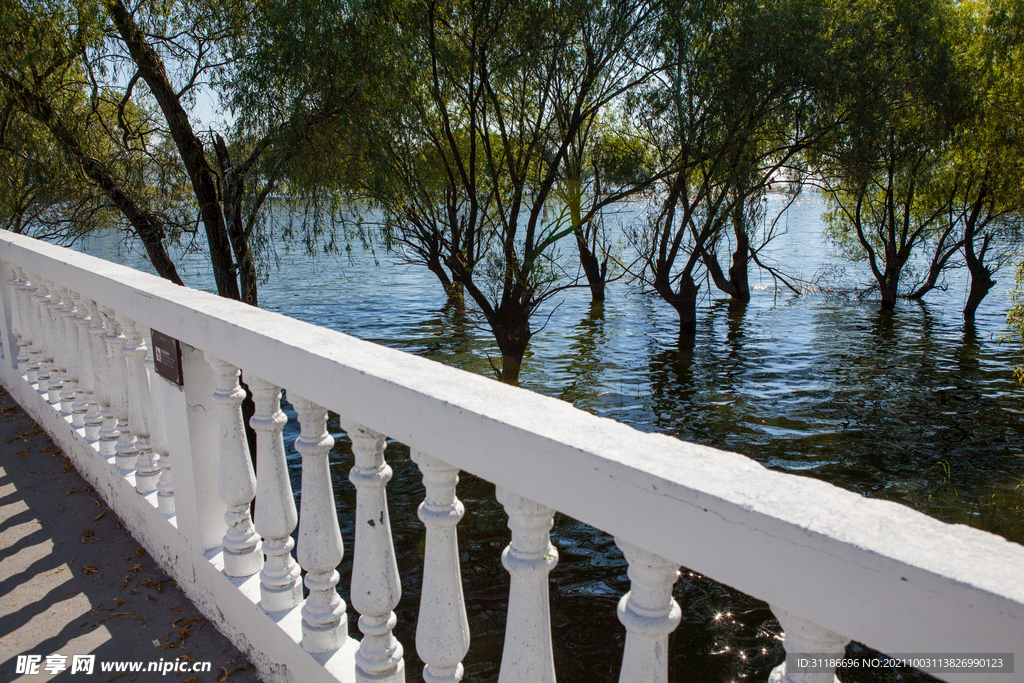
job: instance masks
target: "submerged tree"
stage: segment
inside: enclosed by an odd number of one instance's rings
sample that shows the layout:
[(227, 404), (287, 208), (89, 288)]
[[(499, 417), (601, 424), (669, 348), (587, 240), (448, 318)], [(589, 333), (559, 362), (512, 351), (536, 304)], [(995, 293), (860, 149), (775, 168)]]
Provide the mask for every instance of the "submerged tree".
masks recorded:
[(652, 152), (635, 131), (623, 121), (599, 120), (595, 117), (581, 126), (567, 148), (561, 175), (553, 191), (553, 199), (561, 203), (565, 218), (572, 229), (582, 271), (591, 293), (591, 300), (596, 303), (605, 302), (607, 284), (625, 273), (614, 274), (608, 267), (614, 252), (613, 238), (606, 226), (604, 211), (612, 202), (619, 202), (652, 186), (658, 179), (650, 157)]
[[(681, 335), (691, 335), (696, 330), (696, 307), (702, 266), (707, 267), (718, 286), (739, 301), (749, 300), (748, 265), (760, 245), (751, 245), (752, 217), (759, 209), (761, 197), (776, 171), (788, 165), (818, 131), (823, 119), (812, 96), (816, 74), (827, 72), (828, 42), (823, 23), (831, 15), (825, 2), (808, 14), (804, 3), (779, 3), (764, 7), (754, 2), (669, 3), (651, 59), (665, 65), (658, 78), (632, 99), (631, 115), (646, 134), (668, 172), (660, 187), (659, 203), (647, 224), (635, 226), (628, 234), (641, 262), (633, 274), (678, 311)], [(732, 263), (727, 277), (718, 262), (718, 251), (726, 241), (722, 231), (733, 225)]]
[(958, 128), (951, 142), (948, 168), (945, 180), (950, 198), (951, 222), (956, 221), (962, 237), (964, 260), (970, 274), (970, 288), (963, 312), (965, 321), (972, 321), (978, 306), (995, 283), (993, 275), (1017, 253), (1024, 228), (1024, 66), (1024, 12), (1019, 3), (994, 0), (984, 4), (960, 6), (963, 48), (960, 53), (969, 59), (972, 66), (972, 103), (965, 121)]
[[(841, 39), (850, 29), (840, 14), (847, 11), (834, 3), (818, 2), (810, 13), (804, 3), (779, 2), (750, 8), (736, 18), (735, 37), (719, 76), (723, 95), (733, 104), (725, 113), (732, 118), (732, 134), (727, 169), (721, 180), (728, 199), (721, 209), (727, 216), (722, 229), (703, 245), (701, 258), (713, 284), (739, 306), (750, 301), (750, 269), (754, 264), (797, 293), (787, 278), (759, 258), (759, 254), (778, 234), (778, 219), (798, 197), (809, 173), (805, 152), (843, 121), (848, 111), (834, 105), (846, 75), (840, 65), (850, 61), (848, 41)], [(774, 185), (783, 185), (790, 199), (776, 216), (766, 215), (767, 194)]]
[[(943, 194), (940, 180), (947, 170), (950, 137), (967, 110), (966, 73), (956, 55), (954, 7), (945, 0), (930, 0), (925, 3), (882, 0), (857, 6), (865, 57), (858, 64), (858, 77), (847, 92), (854, 114), (818, 149), (814, 159), (830, 203), (829, 236), (845, 256), (868, 264), (881, 298), (882, 309), (891, 310), (900, 296), (920, 297), (935, 286), (941, 272), (964, 244), (951, 215), (951, 196)], [(927, 254), (930, 264), (924, 279), (908, 287), (906, 266), (915, 254)]]
[(390, 42), (397, 52), (392, 58), (403, 68), (396, 76), (404, 97), (387, 101), (395, 107), (376, 118), (383, 123), (367, 137), (377, 171), (363, 189), (384, 211), (388, 238), (411, 262), (424, 265), (437, 275), (452, 300), (466, 293), (491, 329), (502, 356), (496, 371), (503, 382), (517, 383), (524, 355), (534, 331), (531, 321), (538, 308), (564, 287), (577, 285), (556, 257), (557, 245), (618, 196), (609, 194), (575, 219), (553, 218), (549, 206), (564, 175), (573, 147), (604, 107), (650, 75), (648, 67), (638, 60), (659, 7), (640, 1), (501, 4), (474, 2), (412, 2), (391, 19), (404, 40)]
[[(988, 3), (954, 3), (938, 0), (908, 8), (879, 2), (870, 12), (882, 51), (883, 70), (864, 69), (868, 106), (818, 158), (833, 206), (829, 231), (835, 243), (851, 258), (868, 262), (881, 295), (883, 308), (891, 309), (899, 296), (918, 300), (941, 285), (941, 278), (949, 267), (967, 265), (971, 285), (963, 313), (968, 322), (994, 283), (992, 275), (1010, 257), (1019, 241), (1024, 203), (1022, 164), (1024, 147), (1020, 124), (1019, 39), (1014, 38), (1016, 4), (998, 0)], [(923, 274), (911, 282), (905, 267), (915, 255), (928, 261)]]

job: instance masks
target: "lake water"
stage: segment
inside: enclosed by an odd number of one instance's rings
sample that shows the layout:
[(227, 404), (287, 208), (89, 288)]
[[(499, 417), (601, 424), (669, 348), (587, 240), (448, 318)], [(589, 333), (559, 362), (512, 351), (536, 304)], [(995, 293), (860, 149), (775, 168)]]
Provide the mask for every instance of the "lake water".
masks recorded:
[[(878, 301), (812, 288), (800, 297), (753, 271), (753, 299), (743, 312), (731, 311), (726, 298), (704, 284), (695, 343), (680, 347), (676, 314), (657, 297), (624, 280), (611, 284), (604, 307), (591, 306), (586, 288), (567, 291), (538, 315), (548, 322), (531, 343), (520, 380), (524, 387), (569, 401), (581, 409), (649, 430), (745, 454), (770, 468), (821, 479), (868, 496), (897, 501), (948, 522), (970, 524), (1019, 542), (1024, 538), (1024, 392), (1012, 376), (1017, 350), (1002, 341), (1012, 272), (1005, 271), (979, 310), (974, 328), (965, 330), (960, 315), (968, 287), (963, 273), (948, 277), (948, 290), (931, 292), (924, 303), (900, 302), (892, 316), (880, 315)], [(299, 249), (278, 249), (279, 264), (260, 291), (262, 307), (475, 372), (490, 375), (488, 357), (498, 354), (489, 332), (444, 309), (440, 285), (427, 270), (403, 265), (379, 250), (374, 257), (355, 244), (348, 254), (309, 258)], [(552, 537), (562, 557), (552, 576), (552, 613), (559, 681), (616, 681), (624, 633), (615, 616), (615, 603), (628, 588), (623, 558), (608, 535), (559, 514)], [(764, 604), (685, 569), (675, 593), (685, 615), (672, 640), (671, 681), (763, 681), (782, 655), (779, 627)], [(491, 485), (466, 475), (458, 491), (468, 511), (459, 529), (473, 644), (466, 661), (467, 681), (496, 681), (508, 584), (499, 556), (509, 536)], [(391, 444), (387, 455), (396, 472), (388, 493), (405, 590), (396, 633), (405, 646), (411, 681), (418, 677), (413, 623), (423, 562), (417, 549), (423, 531), (414, 511), (423, 495), (418, 473), (402, 444)], [(847, 285), (868, 280), (867, 268), (841, 263), (822, 241), (822, 197), (808, 192), (786, 211), (780, 222), (788, 230), (762, 252), (787, 272), (808, 280), (831, 265), (846, 266), (829, 280)], [(332, 428), (339, 443), (331, 461), (346, 547), (350, 549), (354, 494), (347, 478), (352, 453), (335, 420)], [(97, 256), (145, 268), (145, 260), (109, 235), (84, 240), (78, 247)], [(189, 285), (213, 291), (212, 274), (200, 255), (183, 256), (182, 275)], [(929, 680), (921, 674), (891, 674), (885, 679), (862, 673), (845, 681)], [(647, 205), (638, 199), (609, 222), (641, 219)], [(769, 216), (783, 205), (785, 194), (769, 196)], [(292, 451), (293, 481), (298, 495), (298, 458)], [(286, 444), (298, 434), (294, 420), (286, 430)], [(347, 578), (338, 586), (347, 601)], [(351, 633), (358, 633), (351, 608)]]

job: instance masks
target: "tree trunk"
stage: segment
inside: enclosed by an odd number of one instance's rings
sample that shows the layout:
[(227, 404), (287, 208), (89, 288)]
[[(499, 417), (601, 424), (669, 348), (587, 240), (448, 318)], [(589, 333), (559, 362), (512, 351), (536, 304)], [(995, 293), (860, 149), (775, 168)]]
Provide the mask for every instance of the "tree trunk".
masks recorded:
[(879, 282), (879, 286), (881, 297), (881, 307), (885, 310), (894, 310), (898, 295), (899, 271), (888, 261), (886, 265), (883, 279)]
[(748, 264), (750, 256), (749, 239), (745, 232), (739, 228), (735, 231), (737, 242), (731, 256), (732, 263), (727, 278), (719, 263), (717, 253), (706, 249), (702, 251), (701, 258), (715, 285), (719, 290), (729, 295), (734, 302), (744, 304), (750, 301), (749, 271)]
[(969, 294), (963, 312), (964, 321), (973, 322), (977, 308), (990, 289), (994, 286), (995, 282), (992, 278), (993, 271), (983, 263), (991, 240), (991, 234), (983, 235), (980, 249), (975, 249), (975, 240), (977, 235), (978, 219), (983, 203), (988, 194), (987, 187), (983, 186), (972, 212), (967, 222), (963, 241), (965, 258), (971, 277), (971, 284)]
[(206, 157), (203, 145), (192, 129), (190, 121), (168, 77), (162, 60), (150, 44), (122, 0), (110, 0), (105, 7), (154, 98), (162, 111), (190, 179), (207, 235), (212, 267), (219, 294), (226, 298), (241, 300), (231, 247), (223, 219), (215, 174)]
[(446, 296), (446, 301), (445, 306), (453, 309), (457, 311), (465, 311), (465, 290), (463, 285), (459, 282), (454, 281), (441, 263), (439, 255), (429, 261), (427, 267), (439, 279)]
[(444, 290), (446, 295), (446, 302), (445, 306), (456, 311), (465, 311), (465, 289), (460, 283), (452, 282), (444, 286)]
[(732, 255), (732, 264), (729, 270), (730, 281), (734, 291), (731, 295), (733, 299), (744, 304), (749, 302), (751, 297), (749, 281), (749, 239), (744, 229), (736, 229), (736, 246)]
[(489, 321), (491, 327), (502, 356), (502, 365), (499, 371), (499, 379), (502, 383), (518, 386), (523, 359), (532, 335), (530, 327), (529, 313), (520, 306), (513, 302), (495, 310)]
[(222, 178), (222, 199), (225, 225), (238, 267), (241, 301), (258, 307), (258, 275), (243, 221), (242, 206), (245, 189), (245, 176), (237, 173), (230, 157), (226, 144), (221, 136), (217, 135), (215, 139), (215, 148)]
[(570, 217), (573, 227), (573, 232), (580, 256), (580, 261), (590, 288), (593, 302), (603, 302), (605, 298), (607, 263), (601, 264), (595, 253), (591, 250), (588, 241), (588, 236), (582, 225), (582, 185), (579, 181), (567, 182), (563, 183), (564, 188), (563, 195), (570, 212)]
[(979, 261), (975, 261), (975, 266), (970, 268), (971, 276), (971, 281), (969, 293), (963, 312), (963, 317), (966, 322), (973, 322), (975, 318), (975, 313), (981, 302), (995, 283), (991, 276), (991, 271)]
[(582, 266), (591, 292), (593, 302), (605, 302), (605, 296), (607, 268), (607, 261), (600, 263), (597, 257), (589, 248), (585, 234), (581, 227), (577, 225), (574, 232)]
[(696, 304), (700, 286), (695, 283), (691, 275), (685, 274), (681, 276), (679, 285), (668, 300), (678, 313), (680, 321), (680, 339), (693, 336), (696, 331), (697, 316), (696, 311)]

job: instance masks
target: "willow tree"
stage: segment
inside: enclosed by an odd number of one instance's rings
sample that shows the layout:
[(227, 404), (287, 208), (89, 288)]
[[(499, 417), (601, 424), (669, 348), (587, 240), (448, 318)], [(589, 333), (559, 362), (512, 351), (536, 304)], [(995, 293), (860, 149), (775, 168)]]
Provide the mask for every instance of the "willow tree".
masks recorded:
[[(238, 75), (253, 67), (254, 46), (263, 45), (259, 27), (248, 21), (259, 4), (201, 0), (197, 2), (141, 3), (107, 0), (99, 3), (46, 1), (28, 4), (3, 0), (5, 31), (0, 84), (3, 117), (30, 116), (81, 173), (116, 208), (141, 239), (158, 273), (180, 283), (163, 243), (184, 232), (203, 231), (218, 294), (257, 305), (260, 278), (259, 247), (265, 240), (265, 201), (281, 181), (288, 165), (298, 168), (297, 153), (309, 150), (298, 144), (344, 104), (337, 102), (281, 118), (266, 110), (248, 128), (231, 130), (227, 140), (196, 115), (198, 97), (212, 95), (237, 104)], [(97, 145), (116, 148), (118, 162), (131, 167), (132, 183)], [(175, 188), (174, 197), (160, 196), (160, 188)]]
[[(827, 75), (828, 39), (819, 22), (831, 15), (827, 3), (815, 3), (815, 11), (808, 13), (806, 3), (708, 2), (674, 2), (667, 5), (649, 61), (663, 65), (658, 76), (631, 100), (631, 116), (661, 157), (659, 161), (667, 171), (659, 186), (657, 203), (648, 222), (635, 226), (627, 233), (640, 259), (634, 274), (677, 311), (683, 337), (695, 333), (702, 267), (707, 266), (722, 290), (742, 301), (748, 298), (747, 263), (756, 253), (749, 240), (748, 206), (767, 185), (774, 171), (790, 162), (812, 136), (817, 115), (812, 109), (810, 74), (820, 70)], [(729, 277), (725, 276), (716, 255), (731, 220), (737, 231)]]
[(450, 293), (464, 291), (492, 331), (502, 358), (495, 368), (501, 381), (517, 384), (537, 309), (566, 287), (578, 284), (555, 258), (560, 240), (573, 234), (572, 223), (552, 217), (549, 207), (574, 140), (602, 109), (648, 77), (651, 70), (640, 61), (660, 7), (643, 1), (590, 2), (584, 1), (501, 3), (472, 0), (465, 2), (410, 2), (388, 18), (401, 39), (389, 41), (403, 97), (389, 101), (393, 108), (373, 117), (380, 125), (368, 129), (367, 148), (375, 151), (373, 182), (364, 188), (386, 213), (387, 237), (410, 261), (431, 269)]
[(553, 197), (562, 204), (563, 217), (571, 228), (581, 268), (594, 303), (605, 302), (607, 284), (625, 273), (608, 268), (613, 256), (614, 244), (611, 232), (605, 227), (604, 212), (606, 207), (645, 190), (657, 182), (658, 176), (651, 159), (651, 151), (630, 124), (621, 117), (608, 117), (600, 120), (595, 117), (579, 127), (566, 152), (560, 176), (553, 190)]
[(63, 244), (70, 244), (79, 236), (95, 228), (116, 227), (119, 215), (102, 192), (85, 178), (55, 143), (45, 128), (33, 119), (15, 110), (13, 102), (9, 102), (0, 118), (0, 228)]
[[(853, 114), (817, 151), (814, 162), (823, 177), (829, 207), (829, 235), (840, 251), (853, 260), (867, 263), (881, 297), (881, 308), (891, 311), (900, 295), (923, 295), (963, 244), (949, 215), (949, 202), (936, 201), (936, 181), (947, 171), (949, 143), (956, 127), (968, 111), (966, 73), (956, 51), (955, 4), (948, 0), (873, 0), (855, 5), (853, 12), (862, 34), (859, 39), (864, 47), (856, 78), (845, 94)], [(906, 266), (915, 254), (926, 254), (931, 264), (923, 281), (908, 284)]]
[[(834, 104), (846, 78), (843, 65), (851, 64), (849, 26), (843, 17), (847, 7), (829, 2), (814, 3), (812, 12), (804, 2), (779, 2), (740, 9), (723, 63), (717, 74), (718, 90), (729, 104), (723, 114), (732, 120), (727, 166), (721, 180), (727, 199), (722, 211), (727, 215), (721, 230), (703, 245), (701, 260), (715, 286), (739, 306), (751, 300), (750, 271), (754, 264), (797, 292), (784, 276), (761, 260), (759, 254), (777, 235), (778, 217), (795, 201), (808, 174), (806, 151), (843, 121), (848, 112)], [(780, 213), (773, 217), (766, 216), (766, 197), (773, 184), (781, 178), (798, 186)]]
[(239, 206), (242, 201), (240, 183), (254, 157), (237, 164), (232, 161), (222, 138), (203, 139), (199, 131), (199, 123), (190, 116), (190, 110), (199, 89), (207, 84), (229, 60), (222, 43), (225, 39), (221, 13), (229, 9), (216, 3), (175, 3), (155, 5), (143, 3), (129, 7), (121, 0), (103, 0), (105, 31), (115, 49), (106, 57), (128, 80), (126, 96), (135, 88), (144, 88), (164, 119), (163, 134), (174, 143), (194, 196), (196, 209), (207, 239), (207, 246), (218, 293), (222, 296), (256, 305), (258, 278), (248, 235), (243, 230)]
[(1018, 2), (991, 0), (983, 3), (965, 3), (959, 6), (962, 48), (959, 52), (970, 68), (971, 105), (964, 120), (958, 125), (952, 140), (946, 172), (940, 179), (939, 190), (947, 200), (950, 221), (956, 224), (961, 237), (964, 262), (969, 271), (970, 287), (963, 311), (965, 321), (972, 321), (981, 302), (995, 283), (993, 276), (1017, 254), (1024, 229), (1024, 66), (1024, 11)]
[[(76, 230), (89, 229), (110, 216), (103, 203), (115, 209), (143, 244), (157, 273), (179, 284), (181, 280), (163, 244), (169, 225), (175, 222), (171, 183), (152, 189), (149, 182), (174, 165), (155, 139), (152, 112), (126, 95), (101, 84), (92, 58), (104, 45), (102, 16), (93, 5), (45, 4), (27, 5), (7, 0), (0, 3), (0, 21), (6, 28), (0, 58), (0, 144), (14, 159), (15, 165), (5, 175), (5, 195), (16, 198), (7, 208), (21, 222), (29, 211), (50, 225), (62, 222)], [(89, 191), (78, 197), (83, 182), (89, 183)]]

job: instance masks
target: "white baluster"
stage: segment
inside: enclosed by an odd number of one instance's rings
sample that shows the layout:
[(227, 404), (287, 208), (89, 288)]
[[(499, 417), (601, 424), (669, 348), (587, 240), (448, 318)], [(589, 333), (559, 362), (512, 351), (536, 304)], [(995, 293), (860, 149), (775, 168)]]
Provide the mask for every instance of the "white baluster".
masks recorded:
[[(108, 323), (106, 340), (110, 358), (110, 374), (111, 412), (116, 420), (115, 429), (118, 433), (117, 439), (113, 449), (116, 467), (124, 474), (128, 474), (134, 469), (137, 453), (135, 446), (135, 438), (128, 427), (129, 413), (128, 376), (124, 353), (125, 336), (115, 314), (112, 310), (104, 308), (105, 317)], [(104, 433), (109, 438), (110, 432), (101, 430), (101, 444), (104, 440)]]
[(20, 371), (26, 375), (26, 380), (30, 385), (36, 382), (36, 373), (38, 369), (38, 365), (33, 366), (32, 345), (32, 340), (34, 333), (30, 315), (30, 304), (33, 288), (28, 280), (28, 276), (22, 268), (16, 266), (15, 270), (18, 275), (17, 295), (18, 305), (18, 310), (23, 346), (19, 349), (18, 362)]
[[(89, 334), (91, 339), (93, 378), (93, 402), (90, 406), (85, 419), (87, 440), (95, 442), (101, 456), (113, 455), (113, 445), (117, 437), (115, 423), (114, 428), (113, 441), (104, 441), (100, 436), (108, 416), (113, 419), (110, 409), (110, 392), (109, 388), (110, 376), (109, 353), (105, 339), (106, 323), (98, 305), (90, 299), (86, 299), (82, 302), (86, 305), (90, 318)], [(111, 449), (109, 453), (105, 452), (107, 442)]]
[(72, 293), (66, 288), (60, 287), (59, 291), (63, 304), (59, 312), (58, 325), (63, 327), (63, 362), (65, 373), (64, 387), (60, 394), (61, 412), (73, 416), (73, 405), (80, 390), (78, 386), (78, 355), (79, 351), (78, 338), (78, 331), (74, 322), (76, 315), (75, 305), (72, 299)]
[(401, 586), (392, 538), (385, 487), (392, 476), (392, 469), (385, 461), (386, 437), (352, 421), (341, 419), (341, 425), (351, 439), (355, 462), (348, 477), (357, 490), (356, 518), (351, 593), (351, 605), (361, 614), (357, 624), (364, 635), (356, 656), (356, 679), (361, 683), (372, 681), (405, 681), (404, 649), (392, 633), (397, 620), (393, 611), (401, 597)]
[(13, 333), (18, 346), (16, 358), (19, 372), (24, 373), (26, 368), (28, 358), (26, 345), (27, 339), (21, 314), (20, 268), (11, 264), (10, 271), (11, 275), (7, 280), (11, 294), (12, 313), (12, 321)]
[(49, 327), (50, 348), (53, 358), (51, 369), (51, 376), (48, 386), (48, 401), (60, 411), (61, 394), (66, 384), (65, 339), (63, 320), (61, 316), (61, 311), (63, 307), (61, 289), (52, 282), (48, 281), (49, 302), (46, 306), (47, 323)]
[(27, 292), (26, 310), (32, 337), (32, 343), (30, 347), (30, 366), (29, 375), (35, 379), (31, 383), (36, 383), (36, 388), (40, 393), (44, 393), (49, 376), (49, 371), (44, 362), (44, 351), (42, 321), (39, 313), (40, 281), (37, 275), (29, 274), (30, 283)]
[[(801, 654), (812, 654), (819, 658), (832, 658), (839, 660), (843, 658), (849, 639), (774, 606), (770, 607), (784, 629), (786, 651), (788, 655)], [(770, 672), (769, 683), (840, 683), (834, 671), (814, 673), (788, 673), (785, 661)]]
[(416, 636), (417, 653), (426, 665), (423, 674), (426, 683), (460, 683), (464, 672), (462, 661), (469, 649), (470, 635), (462, 584), (457, 531), (457, 525), (464, 515), (464, 506), (456, 496), (459, 469), (421, 452), (412, 449), (410, 458), (417, 463), (422, 473), (426, 495), (418, 510), (419, 517), (426, 527), (423, 580)]
[(37, 388), (38, 392), (45, 395), (49, 392), (51, 384), (51, 375), (54, 374), (53, 367), (54, 360), (52, 350), (52, 321), (47, 307), (49, 303), (49, 294), (46, 283), (42, 278), (36, 278), (36, 292), (33, 300), (38, 327), (39, 368), (37, 372), (38, 383)]
[(504, 507), (509, 518), (508, 525), (512, 533), (510, 545), (502, 552), (502, 562), (511, 577), (508, 613), (499, 683), (555, 683), (555, 674), (551, 638), (548, 575), (557, 563), (558, 552), (550, 542), (549, 533), (553, 525), (553, 510), (502, 487), (497, 487), (497, 499)]
[(619, 679), (620, 683), (668, 683), (668, 636), (679, 624), (681, 617), (680, 607), (672, 597), (672, 588), (679, 575), (679, 565), (616, 537), (615, 541), (626, 557), (631, 585), (630, 590), (619, 602), (617, 612), (618, 619), (627, 629), (626, 645)]
[(347, 620), (344, 602), (337, 593), (336, 586), (340, 578), (336, 568), (343, 558), (343, 545), (338, 523), (328, 461), (328, 454), (335, 441), (326, 431), (326, 410), (310, 401), (290, 393), (289, 398), (298, 413), (301, 430), (294, 447), (302, 456), (302, 482), (299, 536), (297, 553), (300, 566), (306, 571), (305, 583), (310, 592), (302, 606), (302, 646), (306, 651), (315, 653), (332, 651), (340, 647), (347, 635)]
[(214, 370), (217, 388), (212, 397), (219, 408), (220, 433), (219, 444), (218, 495), (228, 508), (224, 518), (228, 526), (223, 541), (224, 571), (226, 575), (236, 577), (250, 576), (263, 568), (263, 557), (260, 539), (253, 526), (250, 516), (250, 506), (256, 494), (256, 482), (245, 432), (241, 408), (246, 393), (239, 384), (240, 369), (206, 352), (206, 358)]
[(262, 608), (269, 613), (290, 610), (302, 603), (301, 569), (290, 554), (295, 544), (291, 536), (297, 525), (298, 517), (289, 478), (282, 432), (288, 420), (280, 407), (281, 388), (249, 373), (245, 375), (255, 403), (255, 412), (249, 423), (257, 435), (257, 463), (255, 529), (263, 538), (263, 551), (266, 555), (266, 561), (260, 574)]
[(85, 417), (93, 400), (93, 379), (91, 337), (89, 333), (90, 318), (88, 309), (84, 302), (84, 298), (79, 293), (73, 293), (76, 314), (73, 323), (75, 327), (77, 339), (76, 364), (78, 376), (78, 391), (72, 407), (72, 424), (77, 428), (85, 428)]
[(134, 321), (125, 316), (117, 316), (125, 333), (125, 344), (123, 351), (127, 368), (129, 405), (128, 428), (135, 438), (134, 447), (136, 458), (134, 465), (136, 473), (136, 489), (143, 494), (156, 491), (160, 468), (149, 443), (150, 433), (150, 387), (144, 364), (148, 351), (143, 337), (139, 332)]
[(43, 323), (40, 314), (39, 298), (41, 294), (40, 287), (41, 282), (39, 276), (31, 275), (31, 287), (29, 292), (28, 309), (31, 323), (33, 343), (30, 352), (32, 359), (31, 363), (34, 367), (36, 379), (36, 388), (39, 393), (45, 393), (49, 375), (49, 369), (45, 362), (44, 337)]
[[(158, 510), (166, 517), (174, 516), (176, 512), (174, 498), (172, 469), (161, 390), (162, 380), (156, 372), (152, 344), (147, 344), (147, 355), (144, 363), (150, 389), (150, 446), (159, 470), (159, 476), (157, 484), (158, 500)], [(151, 331), (139, 328), (145, 338), (151, 340)]]

